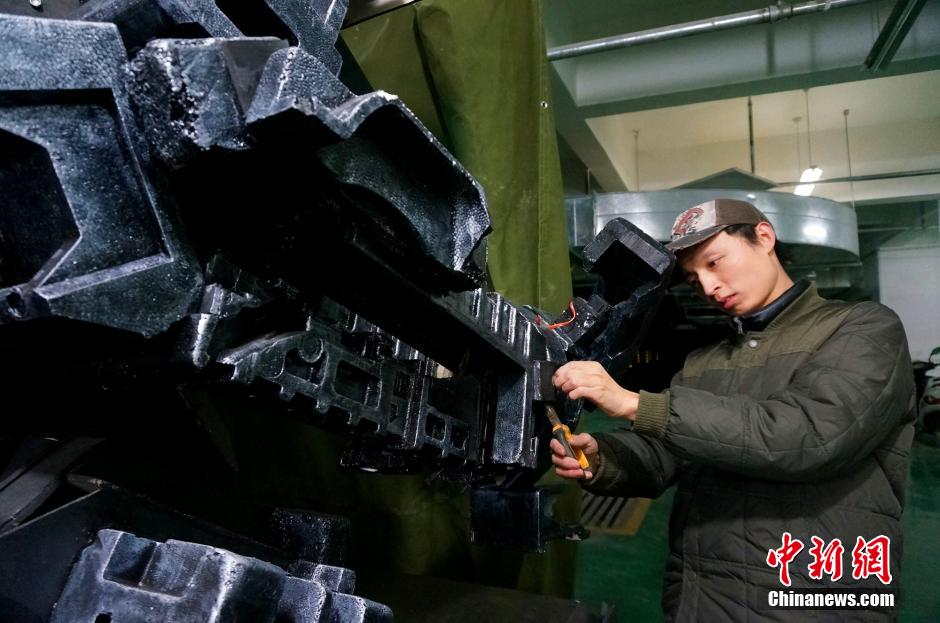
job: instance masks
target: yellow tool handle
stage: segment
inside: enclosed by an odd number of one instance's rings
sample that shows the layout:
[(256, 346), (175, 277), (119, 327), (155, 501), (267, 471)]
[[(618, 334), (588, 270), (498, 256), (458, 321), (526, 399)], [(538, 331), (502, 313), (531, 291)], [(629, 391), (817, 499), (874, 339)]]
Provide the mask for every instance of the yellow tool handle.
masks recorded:
[(580, 448), (573, 448), (570, 443), (572, 436), (569, 428), (565, 425), (553, 425), (552, 432), (553, 436), (559, 441), (565, 450), (566, 455), (576, 459), (582, 469), (587, 469), (590, 465), (586, 456)]

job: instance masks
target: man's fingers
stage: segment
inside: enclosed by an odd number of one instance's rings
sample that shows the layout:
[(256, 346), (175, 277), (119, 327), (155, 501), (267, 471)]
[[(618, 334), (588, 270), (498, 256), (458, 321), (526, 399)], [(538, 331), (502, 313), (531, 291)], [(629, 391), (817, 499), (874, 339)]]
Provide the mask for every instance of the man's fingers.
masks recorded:
[[(561, 443), (556, 439), (550, 440), (550, 448), (552, 452), (551, 458), (556, 465), (562, 465), (561, 461), (571, 461), (570, 465), (574, 466), (577, 462), (576, 458), (568, 457)], [(591, 445), (594, 440), (592, 436), (582, 432), (581, 434), (575, 435), (570, 439), (569, 444), (573, 449), (580, 449), (589, 453), (594, 451)]]
[(571, 457), (556, 455), (558, 454), (553, 454), (551, 458), (553, 463), (558, 467), (564, 469), (580, 469), (580, 466), (577, 460)]
[(557, 475), (564, 478), (573, 479), (580, 479), (585, 478), (587, 473), (579, 468), (569, 469), (565, 469), (557, 466), (555, 470)]
[(575, 468), (568, 468), (556, 467), (555, 471), (558, 476), (570, 479), (580, 479), (589, 480), (593, 478), (593, 473), (589, 470), (583, 470), (579, 467)]
[(602, 388), (595, 386), (584, 385), (575, 388), (570, 392), (568, 394), (568, 398), (572, 400), (576, 400), (580, 398), (586, 398), (595, 402), (596, 402), (600, 395)]
[(583, 448), (588, 446), (593, 439), (591, 435), (587, 433), (580, 433), (572, 435), (569, 441), (572, 445)]
[(587, 384), (580, 379), (572, 378), (568, 378), (563, 383), (560, 388), (563, 392), (569, 393), (574, 390)]
[(588, 433), (580, 433), (572, 436), (569, 442), (572, 447), (580, 449), (586, 454), (590, 456), (596, 454), (598, 450), (597, 444), (595, 438)]

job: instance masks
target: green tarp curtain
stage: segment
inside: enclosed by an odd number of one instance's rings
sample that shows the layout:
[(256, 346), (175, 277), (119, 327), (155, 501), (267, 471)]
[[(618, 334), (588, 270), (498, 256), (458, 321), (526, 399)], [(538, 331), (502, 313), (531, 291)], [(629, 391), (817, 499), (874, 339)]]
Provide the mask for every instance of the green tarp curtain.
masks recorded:
[(530, 304), (554, 314), (563, 310), (572, 294), (560, 170), (545, 50), (540, 1), (532, 0), (426, 0), (344, 31), (342, 35), (373, 87), (397, 94), (481, 183), (488, 200), (494, 229), (489, 238), (489, 268), (494, 288), (517, 304)]
[[(372, 87), (397, 94), (482, 185), (488, 200), (493, 229), (488, 238), (488, 266), (494, 289), (519, 305), (530, 304), (554, 314), (564, 309), (572, 293), (559, 161), (542, 22), (542, 6), (538, 0), (425, 0), (342, 32), (343, 38)], [(469, 549), (455, 541), (450, 557), (451, 565), (460, 565), (468, 553), (474, 563), (474, 580), (558, 595), (569, 595), (573, 579), (574, 549), (570, 543), (552, 543), (548, 555), (536, 556), (483, 548)], [(568, 487), (557, 505), (558, 514), (571, 521), (577, 518), (580, 497), (576, 487)], [(416, 526), (426, 525), (426, 520), (413, 515)], [(411, 566), (409, 573), (430, 572)], [(426, 546), (440, 548), (440, 543), (430, 543)]]

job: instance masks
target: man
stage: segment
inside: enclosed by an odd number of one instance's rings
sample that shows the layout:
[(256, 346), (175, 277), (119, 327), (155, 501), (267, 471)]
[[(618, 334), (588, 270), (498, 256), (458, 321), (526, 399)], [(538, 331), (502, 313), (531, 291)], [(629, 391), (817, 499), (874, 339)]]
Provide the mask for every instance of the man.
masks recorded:
[(586, 453), (591, 465), (584, 471), (552, 440), (552, 452), (558, 475), (580, 479), (588, 490), (603, 495), (655, 497), (677, 484), (670, 525), (670, 552), (665, 570), (663, 604), (667, 621), (823, 620), (885, 620), (893, 618), (893, 609), (796, 611), (771, 608), (782, 601), (769, 592), (808, 589), (863, 589), (868, 592), (897, 594), (901, 551), (900, 519), (914, 419), (914, 383), (904, 331), (895, 313), (872, 301), (852, 304), (821, 299), (810, 282), (792, 283), (775, 252), (776, 234), (764, 215), (747, 202), (720, 198), (687, 210), (676, 219), (669, 248), (677, 253), (681, 274), (700, 296), (732, 316), (737, 330), (727, 340), (691, 353), (665, 393), (632, 392), (622, 388), (596, 362), (571, 362), (558, 370), (553, 380), (571, 399), (588, 398), (609, 416), (632, 422), (632, 431), (574, 436), (572, 444)]

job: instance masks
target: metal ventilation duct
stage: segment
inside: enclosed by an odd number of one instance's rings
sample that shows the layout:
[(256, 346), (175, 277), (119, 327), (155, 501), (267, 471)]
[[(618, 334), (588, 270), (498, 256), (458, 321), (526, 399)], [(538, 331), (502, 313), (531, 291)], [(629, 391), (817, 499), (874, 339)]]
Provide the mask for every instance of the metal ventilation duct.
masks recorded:
[[(659, 241), (668, 241), (675, 218), (684, 210), (697, 204), (719, 197), (733, 198), (750, 202), (765, 214), (774, 226), (780, 240), (791, 246), (795, 266), (830, 266), (834, 264), (857, 263), (859, 249), (857, 219), (853, 209), (840, 203), (816, 197), (802, 197), (787, 193), (718, 189), (675, 189), (661, 191), (596, 194), (592, 197), (566, 199), (572, 246), (580, 246), (579, 237), (592, 237), (610, 220), (617, 217), (625, 218)], [(585, 223), (590, 203), (593, 203), (593, 231), (585, 231)]]

